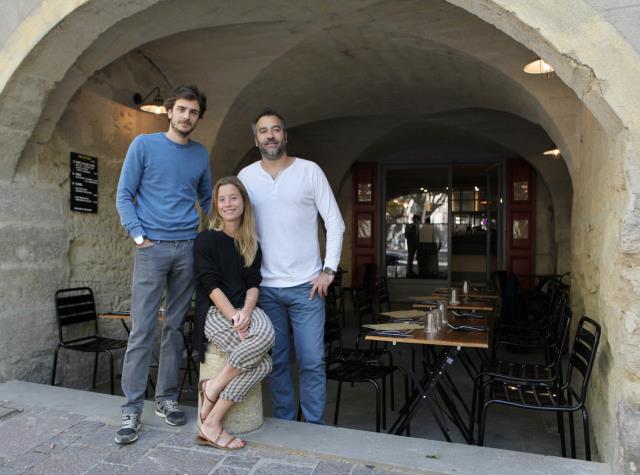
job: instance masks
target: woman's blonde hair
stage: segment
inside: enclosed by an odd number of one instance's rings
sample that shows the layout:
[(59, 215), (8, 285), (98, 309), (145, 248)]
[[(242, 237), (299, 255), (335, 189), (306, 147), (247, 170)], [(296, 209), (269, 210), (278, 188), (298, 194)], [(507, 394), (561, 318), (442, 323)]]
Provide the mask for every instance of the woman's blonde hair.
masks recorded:
[(218, 198), (219, 188), (224, 185), (233, 185), (238, 189), (243, 201), (244, 208), (239, 227), (234, 238), (235, 245), (245, 262), (245, 267), (249, 267), (255, 259), (258, 247), (253, 212), (250, 200), (246, 189), (240, 180), (235, 176), (228, 176), (219, 179), (215, 184), (213, 190), (212, 204), (210, 208), (209, 219), (209, 228), (218, 231), (222, 231), (224, 227), (224, 222), (218, 210)]

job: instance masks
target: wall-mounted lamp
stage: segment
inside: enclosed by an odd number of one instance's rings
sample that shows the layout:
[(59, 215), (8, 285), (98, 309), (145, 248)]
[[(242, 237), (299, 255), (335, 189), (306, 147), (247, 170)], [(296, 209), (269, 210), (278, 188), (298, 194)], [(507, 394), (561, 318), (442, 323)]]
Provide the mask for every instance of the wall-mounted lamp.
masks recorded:
[(546, 156), (551, 156), (554, 158), (558, 158), (561, 154), (560, 150), (557, 148), (552, 149), (548, 150), (542, 153)]
[(528, 74), (543, 75), (547, 76), (545, 78), (550, 78), (554, 76), (554, 68), (543, 60), (539, 59), (524, 65), (523, 71)]
[[(136, 105), (140, 105), (140, 109), (143, 111), (159, 115), (168, 113), (163, 104), (164, 101), (160, 93), (160, 90), (158, 86), (156, 86), (147, 94), (143, 97), (138, 93), (134, 94), (133, 101)], [(152, 100), (148, 99), (155, 93), (155, 95)]]

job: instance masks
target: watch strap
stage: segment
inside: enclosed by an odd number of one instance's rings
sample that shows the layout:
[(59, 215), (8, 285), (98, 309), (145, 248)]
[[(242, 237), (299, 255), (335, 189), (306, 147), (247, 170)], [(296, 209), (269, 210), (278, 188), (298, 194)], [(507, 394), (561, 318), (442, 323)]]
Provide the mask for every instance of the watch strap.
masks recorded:
[(325, 267), (322, 272), (329, 275), (334, 276), (335, 276), (336, 273), (337, 272), (329, 267)]

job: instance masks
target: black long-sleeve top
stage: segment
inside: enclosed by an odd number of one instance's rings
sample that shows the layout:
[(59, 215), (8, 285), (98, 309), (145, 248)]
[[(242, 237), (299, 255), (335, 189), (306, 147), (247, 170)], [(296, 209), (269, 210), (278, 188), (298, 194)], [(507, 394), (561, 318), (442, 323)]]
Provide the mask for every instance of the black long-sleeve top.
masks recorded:
[(193, 348), (199, 351), (200, 361), (204, 361), (204, 329), (206, 317), (208, 310), (213, 303), (209, 296), (214, 289), (219, 288), (235, 308), (242, 308), (244, 304), (247, 290), (254, 287), (258, 287), (261, 281), (260, 269), (262, 256), (259, 244), (254, 261), (249, 267), (245, 267), (244, 259), (236, 248), (234, 239), (221, 231), (205, 230), (198, 235), (194, 244), (194, 268), (196, 283), (196, 315), (193, 336)]

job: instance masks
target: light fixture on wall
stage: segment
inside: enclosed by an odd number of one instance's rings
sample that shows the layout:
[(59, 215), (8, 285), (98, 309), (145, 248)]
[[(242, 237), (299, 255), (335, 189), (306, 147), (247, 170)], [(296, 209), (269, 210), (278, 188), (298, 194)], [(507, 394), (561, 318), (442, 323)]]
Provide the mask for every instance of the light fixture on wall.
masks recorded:
[(550, 78), (554, 76), (555, 69), (548, 63), (541, 59), (538, 59), (529, 63), (524, 66), (523, 71), (528, 74), (541, 75), (545, 75), (546, 78)]
[[(133, 102), (141, 107), (138, 107), (143, 111), (151, 113), (158, 115), (167, 113), (167, 111), (163, 104), (164, 101), (161, 95), (160, 90), (158, 86), (156, 86), (147, 94), (143, 97), (141, 94), (137, 93), (133, 95)], [(155, 93), (152, 100), (149, 98)]]
[(553, 149), (548, 150), (542, 153), (546, 156), (551, 156), (554, 158), (559, 158), (561, 154), (560, 150), (557, 148), (555, 148)]

